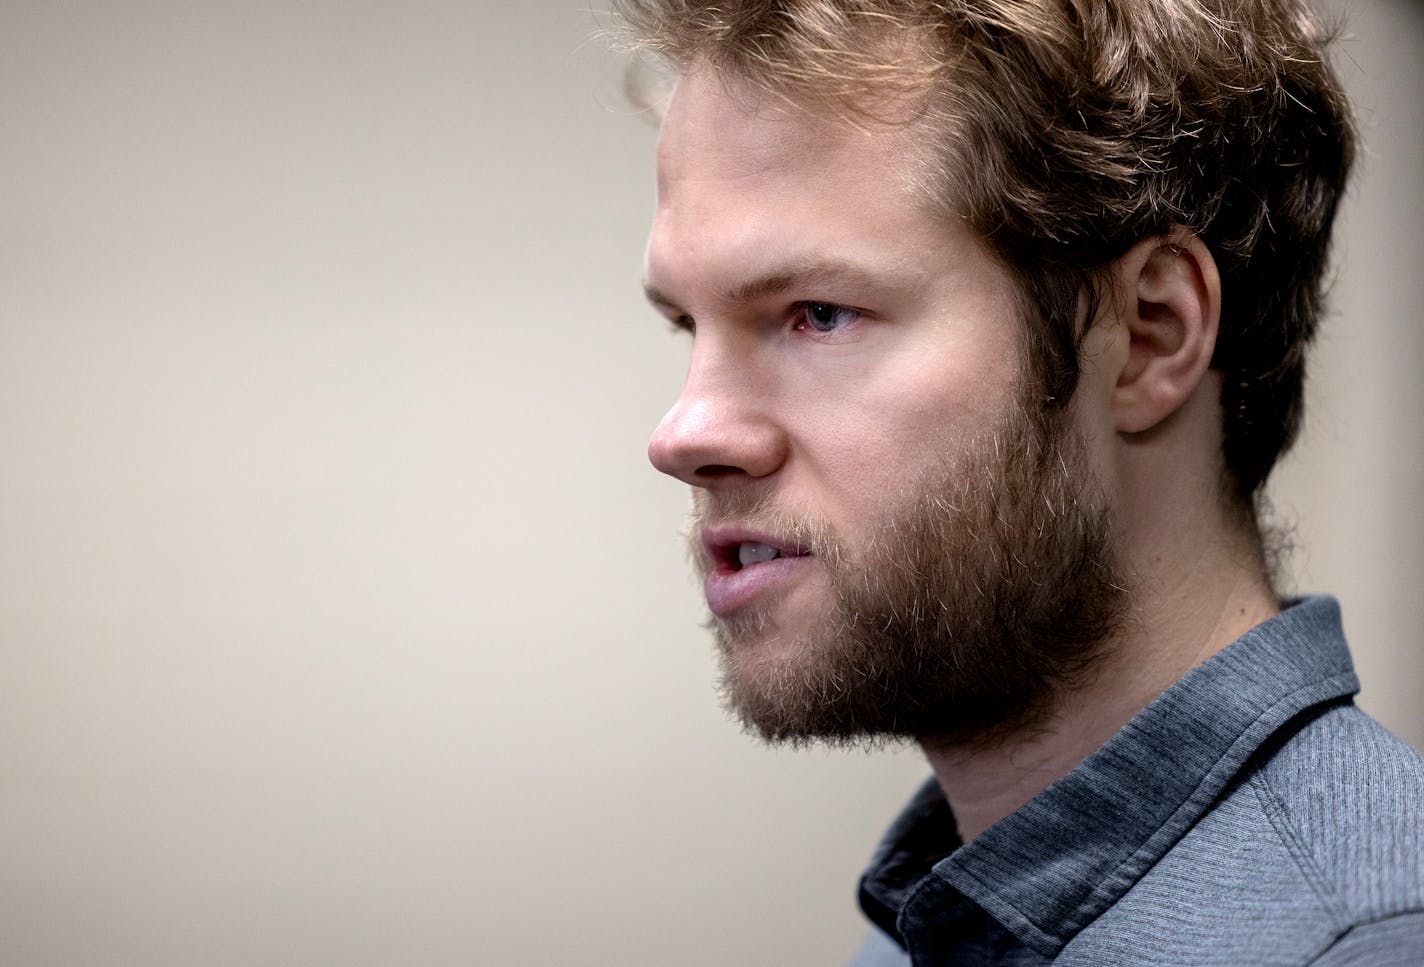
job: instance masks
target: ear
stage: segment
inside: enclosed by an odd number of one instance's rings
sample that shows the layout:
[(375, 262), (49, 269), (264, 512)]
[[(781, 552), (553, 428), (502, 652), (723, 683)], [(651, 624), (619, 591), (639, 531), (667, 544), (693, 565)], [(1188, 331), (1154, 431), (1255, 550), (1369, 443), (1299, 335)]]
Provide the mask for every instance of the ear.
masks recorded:
[(1212, 360), (1220, 319), (1221, 285), (1215, 262), (1203, 241), (1182, 228), (1165, 235), (1141, 240), (1113, 265), (1114, 300), (1119, 331), (1127, 334), (1127, 352), (1112, 392), (1113, 418), (1118, 431), (1132, 433), (1150, 430), (1179, 408), (1199, 386)]

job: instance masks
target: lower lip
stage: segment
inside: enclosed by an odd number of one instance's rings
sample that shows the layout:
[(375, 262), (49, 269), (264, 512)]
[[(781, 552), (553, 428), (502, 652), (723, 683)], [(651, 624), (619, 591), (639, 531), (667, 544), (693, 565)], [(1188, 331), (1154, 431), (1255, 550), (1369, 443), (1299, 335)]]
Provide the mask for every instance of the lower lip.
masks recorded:
[(722, 566), (708, 574), (705, 581), (705, 592), (709, 608), (716, 617), (725, 618), (751, 603), (758, 596), (773, 593), (793, 580), (812, 561), (809, 555), (782, 557), (738, 569)]

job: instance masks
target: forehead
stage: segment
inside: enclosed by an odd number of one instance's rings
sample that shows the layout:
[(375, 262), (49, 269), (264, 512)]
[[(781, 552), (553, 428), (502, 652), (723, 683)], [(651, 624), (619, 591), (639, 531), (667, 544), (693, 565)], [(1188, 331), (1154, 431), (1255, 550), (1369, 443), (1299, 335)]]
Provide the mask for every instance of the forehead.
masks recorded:
[(920, 134), (911, 124), (853, 119), (833, 110), (804, 106), (704, 66), (681, 76), (663, 121), (658, 150), (658, 207), (646, 259), (649, 282), (662, 293), (672, 292), (695, 269), (735, 286), (738, 277), (764, 270), (767, 262), (806, 263), (832, 259), (886, 270), (906, 261), (916, 248), (939, 248), (958, 229), (932, 211), (917, 188)]
[[(849, 175), (874, 173), (874, 182), (910, 191), (913, 171), (911, 162), (921, 158), (921, 132), (901, 106), (888, 98), (866, 97), (866, 117), (859, 117), (831, 104), (800, 100), (762, 89), (734, 74), (721, 71), (703, 62), (686, 71), (678, 80), (662, 124), (658, 144), (658, 174), (660, 197), (682, 181), (712, 176), (731, 178), (784, 171), (794, 178), (837, 170)], [(847, 162), (861, 162), (847, 171)]]

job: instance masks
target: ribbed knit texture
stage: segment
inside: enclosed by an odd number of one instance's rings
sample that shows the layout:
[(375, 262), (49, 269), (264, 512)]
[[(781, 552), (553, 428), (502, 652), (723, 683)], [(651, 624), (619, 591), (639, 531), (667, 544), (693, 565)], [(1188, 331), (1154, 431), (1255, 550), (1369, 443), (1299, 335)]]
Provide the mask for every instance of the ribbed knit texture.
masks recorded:
[(1424, 965), (1424, 758), (1351, 704), (1355, 681), (1333, 599), (1317, 597), (1300, 602), (1257, 628), (1176, 683), (1070, 774), (967, 845), (959, 848), (952, 815), (933, 780), (925, 785), (888, 833), (862, 881), (861, 906), (880, 929), (855, 961), (856, 967), (897, 964), (1122, 965), (1286, 965), (1353, 963)]

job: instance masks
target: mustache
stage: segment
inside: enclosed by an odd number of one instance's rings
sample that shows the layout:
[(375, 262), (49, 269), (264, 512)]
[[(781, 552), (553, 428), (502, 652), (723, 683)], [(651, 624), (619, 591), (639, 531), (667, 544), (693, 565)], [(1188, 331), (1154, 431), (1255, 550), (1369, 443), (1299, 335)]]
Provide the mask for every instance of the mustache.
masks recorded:
[(768, 490), (739, 489), (723, 492), (693, 491), (693, 503), (688, 515), (683, 536), (693, 563), (700, 568), (710, 566), (702, 541), (702, 534), (709, 526), (735, 525), (772, 536), (789, 545), (807, 549), (812, 555), (830, 562), (844, 559), (842, 545), (823, 516), (808, 509), (788, 505)]

